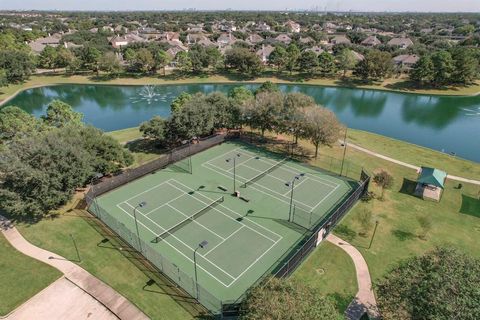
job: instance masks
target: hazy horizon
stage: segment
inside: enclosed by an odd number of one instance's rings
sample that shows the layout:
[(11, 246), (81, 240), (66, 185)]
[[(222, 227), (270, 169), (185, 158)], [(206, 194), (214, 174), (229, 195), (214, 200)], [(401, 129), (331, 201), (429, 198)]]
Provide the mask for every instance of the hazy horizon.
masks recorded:
[(228, 10), (249, 11), (267, 11), (304, 10), (354, 12), (432, 12), (453, 12), (480, 12), (480, 0), (472, 0), (443, 1), (427, 0), (410, 0), (381, 2), (377, 0), (329, 0), (325, 1), (305, 0), (294, 1), (290, 0), (278, 0), (272, 3), (249, 0), (227, 2), (211, 0), (196, 1), (188, 0), (166, 0), (162, 1), (148, 0), (137, 0), (133, 2), (122, 2), (107, 0), (85, 0), (80, 2), (76, 1), (46, 0), (42, 1), (34, 0), (15, 1), (5, 0), (0, 5), (0, 10), (8, 10), (71, 11), (181, 11), (187, 9), (195, 9), (199, 11), (224, 11)]

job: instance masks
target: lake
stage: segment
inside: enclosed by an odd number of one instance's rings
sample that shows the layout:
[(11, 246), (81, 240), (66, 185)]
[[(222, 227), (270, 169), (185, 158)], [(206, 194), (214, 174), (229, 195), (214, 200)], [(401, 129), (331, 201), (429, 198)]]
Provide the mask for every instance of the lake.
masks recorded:
[[(311, 96), (320, 104), (332, 110), (340, 120), (351, 128), (359, 129), (383, 135), (459, 156), (480, 163), (480, 96), (463, 97), (422, 95), (371, 90), (291, 84), (278, 85), (283, 92), (301, 92)], [(233, 88), (243, 84), (188, 84), (186, 85), (166, 85), (156, 86), (154, 92), (149, 92), (148, 88), (140, 86), (82, 85), (60, 85), (28, 89), (20, 93), (4, 105), (15, 105), (37, 116), (44, 114), (48, 104), (55, 99), (59, 99), (73, 106), (75, 110), (85, 115), (84, 121), (106, 131), (116, 130), (136, 126), (155, 115), (169, 117), (171, 101), (183, 91), (191, 93), (201, 92), (206, 93), (217, 91), (227, 92)], [(249, 89), (255, 89), (258, 85), (248, 84)]]

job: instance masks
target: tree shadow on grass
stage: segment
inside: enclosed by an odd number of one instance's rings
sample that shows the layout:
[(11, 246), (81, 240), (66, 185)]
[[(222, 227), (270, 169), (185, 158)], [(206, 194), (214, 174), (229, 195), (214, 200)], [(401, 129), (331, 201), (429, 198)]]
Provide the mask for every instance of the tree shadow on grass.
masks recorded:
[(130, 141), (125, 144), (125, 146), (129, 151), (139, 153), (137, 152), (156, 154), (162, 154), (166, 152), (167, 150), (165, 147), (157, 143), (156, 141), (147, 139), (135, 139), (137, 140)]
[(480, 218), (480, 200), (468, 195), (462, 194), (462, 202), (461, 207), (459, 211), (460, 213)]
[(347, 308), (354, 298), (354, 295), (337, 293), (331, 293), (333, 294), (328, 294), (327, 297), (332, 299), (333, 300), (338, 311), (343, 314)]
[(356, 238), (357, 234), (354, 230), (345, 225), (341, 225), (343, 224), (339, 225), (334, 229), (335, 233), (339, 235), (342, 239), (346, 241), (351, 242)]
[(412, 239), (416, 238), (416, 235), (408, 231), (405, 231), (397, 229), (396, 230), (392, 230), (392, 234), (400, 241), (412, 240)]

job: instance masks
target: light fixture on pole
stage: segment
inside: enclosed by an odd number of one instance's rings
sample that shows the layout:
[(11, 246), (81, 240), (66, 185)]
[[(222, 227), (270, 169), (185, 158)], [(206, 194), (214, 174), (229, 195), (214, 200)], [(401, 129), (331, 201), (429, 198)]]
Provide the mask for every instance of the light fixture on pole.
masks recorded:
[(202, 248), (202, 249), (206, 247), (208, 245), (208, 241), (204, 240), (203, 241), (199, 243), (197, 247), (194, 251), (194, 268), (195, 278), (196, 296), (197, 301), (199, 297), (198, 282), (197, 271), (196, 254), (198, 249)]
[(232, 162), (233, 162), (233, 193), (235, 196), (236, 188), (236, 158), (238, 158), (242, 155), (239, 153), (236, 154), (236, 155), (232, 157), (225, 160), (227, 163)]
[(288, 220), (290, 223), (292, 214), (293, 199), (295, 183), (296, 180), (298, 180), (305, 175), (304, 173), (300, 173), (293, 177), (293, 179), (289, 182), (288, 182), (284, 184), (288, 187), (291, 187), (290, 196), (290, 203), (289, 214), (289, 218)]
[(138, 208), (141, 208), (146, 206), (148, 204), (144, 201), (141, 202), (135, 206), (133, 211), (135, 224), (138, 241), (139, 246), (140, 250), (141, 253), (142, 251), (141, 242), (139, 232), (138, 224), (136, 216), (136, 212)]

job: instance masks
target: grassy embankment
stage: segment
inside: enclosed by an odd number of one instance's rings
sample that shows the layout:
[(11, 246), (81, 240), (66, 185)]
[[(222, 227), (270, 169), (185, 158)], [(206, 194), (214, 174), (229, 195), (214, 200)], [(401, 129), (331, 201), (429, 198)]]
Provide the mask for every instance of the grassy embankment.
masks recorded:
[(23, 254), (13, 248), (4, 236), (0, 233), (0, 318), (6, 315), (59, 278), (61, 274), (58, 270)]
[(439, 95), (475, 95), (480, 93), (480, 80), (469, 86), (462, 86), (439, 88), (418, 88), (404, 78), (393, 78), (387, 79), (381, 82), (365, 83), (353, 79), (331, 78), (309, 78), (302, 74), (280, 75), (275, 72), (266, 72), (254, 78), (247, 78), (234, 73), (190, 75), (184, 75), (176, 73), (167, 74), (166, 76), (157, 75), (148, 77), (136, 75), (127, 74), (114, 78), (103, 76), (98, 77), (93, 75), (67, 75), (63, 74), (43, 75), (37, 75), (33, 76), (28, 80), (22, 83), (0, 88), (0, 103), (9, 98), (21, 90), (28, 88), (56, 84), (101, 84), (124, 85), (142, 85), (151, 84), (155, 85), (168, 84), (231, 83), (235, 82), (254, 83), (261, 83), (267, 81), (271, 81), (277, 83), (299, 83), (326, 86), (334, 86), (360, 88), (424, 94)]

